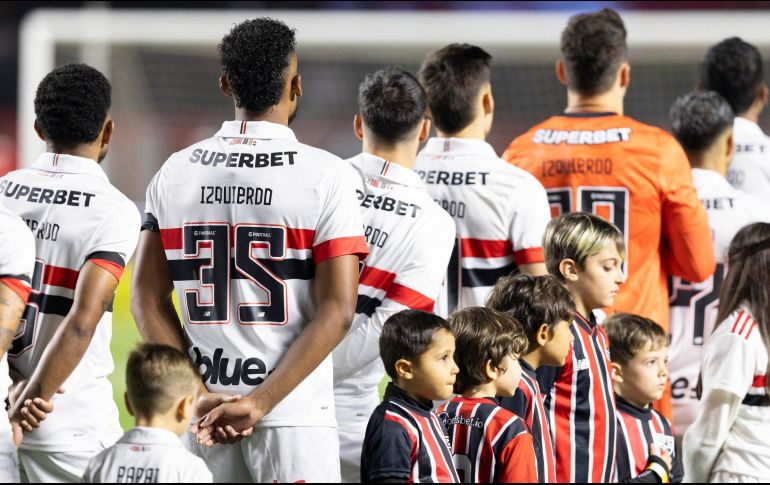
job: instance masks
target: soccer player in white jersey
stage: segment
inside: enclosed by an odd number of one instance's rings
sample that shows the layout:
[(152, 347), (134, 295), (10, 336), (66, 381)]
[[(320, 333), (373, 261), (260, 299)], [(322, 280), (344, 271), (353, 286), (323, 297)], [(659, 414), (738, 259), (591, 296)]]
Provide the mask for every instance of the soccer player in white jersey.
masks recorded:
[[(110, 116), (111, 87), (106, 78), (94, 68), (81, 64), (69, 64), (54, 70), (41, 81), (35, 97), (36, 131), (46, 143), (46, 150), (31, 167), (11, 172), (0, 180), (0, 201), (27, 222), (35, 237), (36, 257), (32, 291), (19, 333), (8, 353), (16, 388), (10, 414), (12, 422), (31, 421), (29, 402), (53, 399), (54, 411), (33, 431), (25, 433), (19, 450), (22, 478), (33, 482), (53, 481), (78, 482), (90, 458), (114, 442), (121, 433), (112, 387), (107, 377), (114, 369), (110, 348), (113, 297), (125, 265), (135, 249), (141, 222), (136, 206), (110, 183), (100, 164), (107, 152), (115, 128)], [(66, 392), (54, 395), (61, 387)]]
[(429, 105), (438, 136), (430, 139), (418, 157), (415, 168), (425, 184), (429, 194), (454, 218), (457, 228), (457, 240), (446, 278), (446, 309), (450, 312), (467, 306), (482, 305), (498, 278), (518, 270), (535, 275), (546, 274), (541, 244), (545, 228), (551, 216), (546, 193), (541, 184), (530, 174), (503, 161), (485, 140), (491, 128), (494, 106), (490, 80), (492, 57), (481, 48), (466, 44), (452, 44), (428, 55), (420, 70), (419, 78), (428, 95)]
[[(261, 18), (235, 25), (218, 47), (224, 73), (220, 79), (222, 91), (235, 99), (235, 121), (226, 121), (215, 135), (172, 155), (155, 176), (147, 190), (147, 219), (141, 236), (134, 275), (132, 310), (145, 340), (187, 350), (201, 373), (205, 385), (197, 409), (195, 453), (204, 458), (217, 481), (340, 481), (339, 444), (335, 419), (331, 352), (350, 328), (356, 305), (359, 261), (368, 253), (348, 164), (327, 152), (299, 143), (289, 127), (302, 92), (297, 66), (294, 30), (276, 20)], [(170, 300), (175, 287), (180, 302), (184, 334)], [(217, 405), (223, 395), (238, 395), (242, 399)], [(235, 440), (254, 433), (235, 444), (213, 444)]]
[(212, 483), (212, 475), (203, 461), (185, 449), (178, 437), (188, 430), (193, 407), (194, 397), (200, 385), (198, 373), (187, 356), (173, 347), (155, 344), (142, 344), (129, 355), (126, 370), (126, 388), (125, 399), (128, 410), (135, 418), (135, 427), (124, 434), (117, 443), (92, 459), (84, 475), (83, 483)]
[(379, 339), (383, 324), (393, 314), (408, 308), (433, 312), (455, 239), (455, 224), (451, 217), (431, 199), (413, 168), (419, 144), (429, 137), (430, 122), (426, 118), (427, 102), (424, 91), (415, 77), (399, 68), (390, 67), (368, 75), (359, 87), (358, 112), (354, 119), (354, 132), (363, 142), (363, 153), (349, 160), (354, 169), (353, 178), (364, 224), (364, 232), (370, 252), (359, 276), (358, 303), (351, 331), (333, 353), (335, 401), (340, 442), (341, 471), (343, 482), (359, 482), (362, 445), (370, 416), (379, 403), (378, 386), (385, 373), (379, 354)]
[[(6, 353), (16, 334), (22, 315), (31, 292), (31, 281), (35, 259), (35, 243), (32, 235), (23, 221), (0, 204), (0, 403), (4, 403), (8, 395), (8, 390), (11, 384)], [(0, 483), (19, 482), (17, 452), (11, 427), (4, 405), (0, 415)], [(20, 438), (18, 428), (15, 438)]]
[(701, 68), (701, 88), (715, 91), (725, 98), (735, 114), (733, 137), (735, 149), (734, 159), (727, 172), (727, 178), (733, 187), (766, 199), (770, 199), (770, 138), (762, 130), (758, 124), (759, 117), (768, 103), (769, 91), (763, 77), (763, 60), (758, 48), (737, 37), (733, 37), (724, 40), (710, 48), (703, 61)]
[(715, 91), (689, 93), (676, 100), (670, 114), (673, 134), (685, 150), (691, 165), (693, 180), (700, 200), (706, 208), (717, 265), (715, 274), (701, 282), (690, 282), (674, 276), (670, 283), (671, 345), (669, 363), (673, 408), (674, 428), (678, 436), (683, 436), (687, 428), (695, 419), (698, 399), (695, 392), (704, 343), (713, 330), (719, 303), (719, 293), (726, 271), (726, 254), (731, 240), (741, 228), (753, 222), (770, 222), (770, 202), (755, 195), (745, 193), (732, 187), (725, 177), (734, 150), (733, 121), (734, 115), (728, 103)]

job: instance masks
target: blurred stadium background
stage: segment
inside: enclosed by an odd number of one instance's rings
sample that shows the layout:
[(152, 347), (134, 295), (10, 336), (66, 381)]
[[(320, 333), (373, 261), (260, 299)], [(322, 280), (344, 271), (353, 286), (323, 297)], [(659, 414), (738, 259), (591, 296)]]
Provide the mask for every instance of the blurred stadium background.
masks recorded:
[[(0, 21), (0, 175), (18, 166), (30, 165), (44, 148), (32, 131), (34, 89), (42, 76), (54, 67), (69, 62), (87, 62), (102, 70), (113, 83), (113, 117), (117, 124), (116, 137), (104, 165), (113, 183), (143, 208), (144, 187), (169, 154), (215, 132), (223, 120), (232, 118), (232, 105), (218, 90), (219, 67), (216, 56), (216, 43), (232, 24), (246, 18), (266, 15), (278, 18), (298, 29), (298, 52), (304, 92), (294, 129), (300, 140), (346, 158), (358, 154), (360, 147), (351, 130), (358, 86), (365, 73), (395, 63), (415, 73), (425, 53), (450, 42), (476, 43), (494, 54), (493, 87), (496, 104), (495, 124), (489, 140), (498, 152), (530, 126), (563, 109), (567, 96), (553, 75), (561, 31), (570, 15), (607, 6), (620, 10), (628, 27), (632, 80), (625, 113), (640, 120), (667, 128), (667, 113), (674, 99), (695, 87), (699, 62), (709, 45), (735, 34), (758, 46), (770, 61), (770, 2), (413, 2), (308, 1), (300, 2), (198, 2), (187, 4), (172, 2), (2, 2)], [(130, 267), (119, 285), (115, 303), (112, 346), (116, 369), (112, 378), (124, 428), (133, 424), (123, 407), (124, 369), (127, 354), (139, 338), (129, 311)], [(759, 122), (766, 131), (770, 131), (770, 109)]]

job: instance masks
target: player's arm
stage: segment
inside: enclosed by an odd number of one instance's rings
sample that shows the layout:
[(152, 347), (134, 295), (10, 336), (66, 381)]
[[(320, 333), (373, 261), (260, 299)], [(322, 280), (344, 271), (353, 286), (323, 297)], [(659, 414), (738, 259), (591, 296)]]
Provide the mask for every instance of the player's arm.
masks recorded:
[[(26, 304), (26, 298), (21, 294), (13, 289), (13, 285), (21, 283), (16, 283), (9, 278), (0, 277), (0, 358), (2, 358), (10, 346), (16, 334), (20, 320)], [(26, 294), (28, 297), (29, 291), (27, 288)]]
[(672, 139), (663, 153), (663, 164), (660, 181), (663, 192), (663, 233), (662, 256), (668, 273), (690, 281), (703, 281), (714, 272), (716, 263), (711, 240), (711, 236), (706, 212), (699, 199), (693, 183), (689, 164), (685, 154), (679, 145)]
[(36, 403), (49, 400), (71, 374), (84, 356), (102, 316), (113, 300), (118, 280), (113, 273), (91, 261), (87, 261), (81, 269), (76, 286), (73, 306), (62, 322), (44, 353), (40, 362), (10, 413), (12, 423), (21, 423), (25, 431), (31, 431), (46, 417), (43, 413), (26, 402)]
[(140, 236), (135, 258), (131, 288), (132, 292), (130, 306), (132, 314), (144, 342), (169, 345), (186, 353), (182, 331), (182, 327), (172, 299), (174, 289), (168, 263), (163, 246), (160, 233), (152, 230), (143, 230)]
[(537, 468), (534, 440), (531, 434), (527, 432), (519, 435), (512, 440), (504, 449), (501, 454), (500, 462), (500, 468), (494, 480), (503, 483), (538, 483)]
[(357, 255), (344, 255), (325, 260), (317, 264), (314, 286), (315, 298), (319, 303), (316, 314), (294, 341), (273, 372), (249, 395), (236, 402), (220, 405), (199, 421), (198, 441), (209, 446), (214, 444), (213, 432), (215, 427), (231, 426), (236, 432), (242, 432), (251, 428), (266, 415), (316, 369), (346, 335), (353, 318), (357, 297), (359, 259)]

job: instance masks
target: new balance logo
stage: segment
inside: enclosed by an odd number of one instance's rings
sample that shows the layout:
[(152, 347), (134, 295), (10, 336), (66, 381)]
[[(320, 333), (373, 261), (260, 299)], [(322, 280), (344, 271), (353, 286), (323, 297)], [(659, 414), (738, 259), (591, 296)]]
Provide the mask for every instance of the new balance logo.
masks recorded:
[(223, 349), (219, 348), (215, 349), (213, 358), (202, 354), (198, 347), (191, 347), (191, 357), (194, 361), (204, 381), (212, 384), (233, 385), (245, 384), (253, 386), (260, 385), (264, 380), (264, 376), (270, 375), (263, 360), (254, 357), (246, 359), (240, 358), (235, 359), (231, 368), (230, 364), (231, 358), (222, 357)]

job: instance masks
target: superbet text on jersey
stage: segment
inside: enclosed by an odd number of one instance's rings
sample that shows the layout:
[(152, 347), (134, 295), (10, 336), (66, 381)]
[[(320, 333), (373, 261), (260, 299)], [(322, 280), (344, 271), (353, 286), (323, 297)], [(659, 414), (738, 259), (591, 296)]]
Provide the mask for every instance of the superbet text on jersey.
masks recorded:
[(520, 265), (543, 262), (542, 237), (550, 217), (546, 193), (538, 181), (525, 171), (510, 166), (498, 157), (491, 145), (481, 140), (450, 138), (431, 138), (418, 156), (415, 169), (423, 181), (428, 192), (455, 220), (457, 231), (457, 241), (449, 265), (446, 281), (446, 296), (439, 309), (448, 313), (464, 307), (484, 304), (487, 295), (499, 277), (510, 274)]
[[(14, 171), (0, 180), (0, 197), (9, 209), (24, 220), (35, 238), (36, 258), (30, 299), (22, 319), (23, 325), (9, 352), (9, 363), (26, 378), (31, 377), (62, 322), (73, 306), (79, 271), (86, 262), (97, 264), (119, 279), (136, 246), (140, 223), (139, 214), (134, 203), (112, 186), (103, 170), (94, 160), (64, 154), (44, 153), (31, 168)], [(67, 392), (53, 396), (54, 412), (32, 433), (25, 434), (21, 449), (53, 451), (84, 452), (101, 450), (108, 434), (107, 445), (118, 438), (121, 432), (111, 384), (106, 378), (114, 369), (110, 348), (112, 328), (112, 307), (111, 303), (99, 322), (88, 349), (78, 365), (62, 386)]]
[[(172, 155), (152, 180), (147, 191), (147, 229), (159, 230), (179, 301), (190, 355), (199, 369), (209, 391), (248, 395), (267, 377), (316, 311), (312, 283), (316, 264), (339, 255), (367, 255), (361, 220), (349, 174), (350, 167), (337, 157), (298, 142), (289, 127), (262, 121), (249, 122), (227, 121), (215, 136)], [(290, 426), (335, 426), (332, 386), (332, 363), (330, 355), (285, 399), (258, 423), (257, 427)]]

